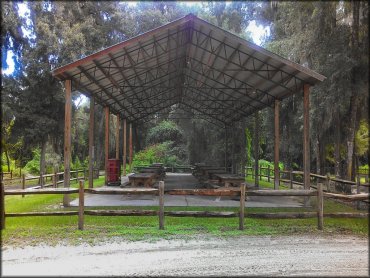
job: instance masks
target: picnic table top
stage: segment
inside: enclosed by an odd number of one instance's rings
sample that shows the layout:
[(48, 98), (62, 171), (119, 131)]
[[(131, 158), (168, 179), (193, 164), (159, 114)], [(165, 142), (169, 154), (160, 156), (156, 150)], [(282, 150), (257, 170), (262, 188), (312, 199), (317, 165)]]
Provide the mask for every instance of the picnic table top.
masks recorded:
[(136, 173), (132, 175), (129, 176), (129, 179), (142, 178), (150, 178), (154, 177), (155, 173), (151, 172), (149, 173)]
[(244, 177), (234, 174), (215, 174), (213, 175), (221, 179), (236, 180), (244, 180)]

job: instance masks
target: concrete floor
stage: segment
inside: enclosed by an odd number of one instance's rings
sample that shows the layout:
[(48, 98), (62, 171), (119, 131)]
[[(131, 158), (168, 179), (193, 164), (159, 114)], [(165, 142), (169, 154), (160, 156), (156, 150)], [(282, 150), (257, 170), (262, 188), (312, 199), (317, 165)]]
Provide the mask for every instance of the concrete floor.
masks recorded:
[[(150, 195), (114, 195), (92, 194), (85, 194), (85, 206), (157, 206), (159, 202), (158, 196)], [(182, 196), (164, 195), (164, 202), (165, 206), (202, 206), (225, 207), (239, 207), (240, 203), (238, 197), (225, 197), (203, 196)], [(246, 207), (303, 207), (303, 202), (302, 197), (291, 197), (249, 196), (246, 201)], [(205, 188), (190, 174), (170, 173), (166, 173), (165, 184), (165, 189), (169, 189), (180, 188), (184, 189), (201, 188)], [(78, 199), (71, 201), (71, 206), (78, 206)], [(158, 188), (158, 182), (153, 186)]]

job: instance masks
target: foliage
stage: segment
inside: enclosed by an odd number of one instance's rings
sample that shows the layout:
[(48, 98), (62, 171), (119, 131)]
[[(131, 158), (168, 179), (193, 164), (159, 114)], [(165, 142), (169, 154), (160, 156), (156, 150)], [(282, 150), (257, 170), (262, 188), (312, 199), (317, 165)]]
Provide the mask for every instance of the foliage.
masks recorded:
[(146, 143), (150, 145), (151, 144), (161, 143), (164, 142), (168, 141), (172, 141), (177, 144), (182, 144), (185, 140), (183, 131), (180, 129), (178, 125), (172, 121), (168, 121), (166, 120), (161, 122), (157, 125), (149, 130), (146, 139)]
[(176, 148), (173, 141), (166, 141), (166, 142), (155, 144), (149, 146), (143, 150), (135, 154), (133, 161), (133, 166), (149, 165), (156, 162), (162, 163), (166, 166), (174, 166), (183, 164), (183, 162), (176, 154), (178, 150)]

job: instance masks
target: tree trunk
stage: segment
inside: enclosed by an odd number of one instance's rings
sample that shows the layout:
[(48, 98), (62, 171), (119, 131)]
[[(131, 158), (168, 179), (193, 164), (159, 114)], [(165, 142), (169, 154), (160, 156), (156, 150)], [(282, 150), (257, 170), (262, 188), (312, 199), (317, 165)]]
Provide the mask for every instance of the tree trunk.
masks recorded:
[(339, 178), (340, 176), (341, 178), (340, 167), (340, 144), (341, 140), (340, 135), (340, 118), (339, 109), (338, 107), (336, 114), (335, 136), (335, 150), (334, 154), (335, 162), (335, 176)]

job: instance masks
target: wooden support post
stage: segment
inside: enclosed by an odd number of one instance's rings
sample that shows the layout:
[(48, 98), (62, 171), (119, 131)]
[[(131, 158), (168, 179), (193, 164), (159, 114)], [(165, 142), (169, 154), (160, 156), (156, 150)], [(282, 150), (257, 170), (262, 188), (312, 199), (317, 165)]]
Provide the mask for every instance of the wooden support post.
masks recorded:
[(110, 116), (109, 107), (107, 106), (104, 107), (105, 115), (105, 185), (107, 185), (108, 181), (108, 167), (109, 149), (109, 124)]
[[(304, 84), (303, 89), (303, 160), (304, 158), (303, 164), (304, 180), (303, 185), (304, 183), (304, 189), (310, 189), (310, 152), (309, 129), (309, 86), (308, 84)], [(305, 196), (304, 201), (304, 206), (308, 207), (310, 198)]]
[(239, 218), (239, 230), (244, 230), (244, 221), (245, 207), (246, 191), (246, 187), (245, 183), (242, 183), (240, 186), (240, 201)]
[(231, 135), (231, 163), (232, 161), (231, 166), (231, 173), (235, 174), (235, 148), (234, 144), (235, 140), (235, 127), (233, 124), (231, 132), (232, 137)]
[(317, 189), (317, 205), (318, 223), (318, 229), (321, 230), (323, 229), (323, 202), (324, 204), (323, 195), (323, 191), (322, 184), (318, 184)]
[[(116, 136), (115, 141), (116, 145), (115, 147), (116, 153), (116, 157), (115, 157), (118, 161), (119, 157), (119, 138), (120, 122), (120, 116), (118, 115), (116, 115), (116, 134), (115, 134)], [(120, 173), (119, 174), (120, 176)]]
[(92, 95), (90, 98), (90, 105), (89, 126), (89, 156), (88, 167), (89, 171), (88, 176), (88, 184), (89, 188), (93, 188), (94, 172), (94, 159), (95, 161), (94, 155), (95, 157), (94, 150), (94, 132), (95, 116), (94, 118), (95, 110), (95, 99)]
[(162, 230), (164, 229), (164, 183), (165, 182), (161, 181), (159, 183), (159, 229)]
[(126, 168), (127, 150), (127, 123), (125, 118), (123, 121), (123, 175), (126, 176)]
[(1, 181), (0, 198), (0, 204), (1, 208), (0, 217), (1, 218), (0, 221), (1, 230), (5, 229), (5, 198), (4, 189), (4, 185), (3, 181)]
[[(24, 191), (25, 187), (26, 179), (25, 178), (25, 174), (22, 174), (22, 188)], [(26, 195), (22, 194), (22, 198)]]
[(280, 100), (276, 99), (274, 105), (274, 189), (279, 189), (280, 180), (279, 167), (279, 151), (280, 141), (279, 122), (280, 104)]
[(290, 189), (293, 189), (293, 177), (292, 168), (289, 173), (290, 185)]
[(132, 172), (132, 166), (133, 150), (132, 129), (132, 123), (130, 123), (129, 132), (129, 171)]
[(259, 188), (258, 170), (259, 168), (259, 132), (258, 132), (260, 127), (259, 126), (259, 113), (258, 110), (255, 114), (255, 118), (254, 135), (254, 151), (255, 165), (254, 163), (255, 169), (255, 187)]
[(269, 183), (270, 181), (270, 165), (268, 165), (267, 169), (268, 167), (267, 172), (267, 178)]
[[(71, 124), (72, 102), (72, 87), (71, 80), (66, 80), (65, 83), (65, 117), (64, 140), (64, 188), (70, 187), (70, 172), (71, 150)], [(64, 194), (63, 201), (63, 206), (69, 206), (70, 198), (68, 194)]]
[(78, 219), (78, 228), (79, 230), (83, 230), (84, 226), (84, 181), (80, 180), (79, 183), (79, 202)]
[(224, 142), (225, 146), (224, 159), (224, 163), (225, 171), (228, 172), (227, 165), (227, 161), (228, 145), (228, 134), (226, 124), (224, 129), (225, 133)]

